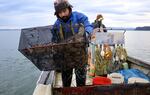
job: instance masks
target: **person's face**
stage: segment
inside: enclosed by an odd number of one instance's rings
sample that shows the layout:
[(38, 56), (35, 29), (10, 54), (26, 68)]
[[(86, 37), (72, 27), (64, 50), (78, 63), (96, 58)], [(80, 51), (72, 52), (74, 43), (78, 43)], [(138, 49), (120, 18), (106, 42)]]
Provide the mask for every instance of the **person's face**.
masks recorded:
[(69, 18), (70, 14), (70, 12), (68, 8), (64, 8), (66, 9), (61, 10), (58, 14), (61, 19), (66, 20)]
[(98, 21), (102, 21), (103, 19), (104, 18), (99, 18)]

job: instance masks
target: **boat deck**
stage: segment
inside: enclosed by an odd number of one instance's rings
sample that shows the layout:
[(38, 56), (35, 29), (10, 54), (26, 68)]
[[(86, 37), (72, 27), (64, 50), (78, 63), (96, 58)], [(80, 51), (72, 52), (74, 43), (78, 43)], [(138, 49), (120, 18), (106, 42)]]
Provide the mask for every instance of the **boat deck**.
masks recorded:
[[(60, 72), (56, 72), (56, 73), (55, 79), (56, 77), (55, 81), (54, 86), (56, 88), (64, 87), (62, 86), (62, 82), (61, 73)], [(71, 87), (76, 87), (76, 82), (75, 73), (73, 71), (72, 84), (71, 82)], [(88, 75), (87, 73), (86, 80), (86, 85), (92, 85), (92, 80)]]
[[(62, 84), (61, 73), (54, 71), (43, 71), (40, 76), (35, 89), (33, 95), (99, 95), (101, 92), (101, 95), (150, 95), (150, 83), (143, 83), (125, 84), (121, 84), (103, 85), (93, 86), (92, 83), (91, 79), (88, 77), (88, 73), (87, 75), (86, 86), (80, 87), (76, 87), (76, 83), (75, 76), (74, 72), (73, 74), (71, 87), (63, 87)], [(137, 59), (130, 57), (128, 57), (128, 63), (130, 68), (135, 68), (140, 70), (146, 74), (146, 75), (150, 77), (150, 65), (147, 63)], [(39, 92), (47, 93), (47, 92), (51, 94), (39, 94)], [(47, 90), (44, 89), (46, 88)]]

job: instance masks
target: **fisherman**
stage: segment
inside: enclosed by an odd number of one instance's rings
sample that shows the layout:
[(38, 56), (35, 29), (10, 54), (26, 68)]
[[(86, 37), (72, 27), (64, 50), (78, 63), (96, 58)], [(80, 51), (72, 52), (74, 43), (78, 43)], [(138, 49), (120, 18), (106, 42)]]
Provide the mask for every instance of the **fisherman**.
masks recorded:
[[(96, 50), (94, 49), (98, 47), (98, 44), (95, 44), (96, 38), (96, 34), (95, 34), (93, 35), (92, 36), (91, 40), (92, 44), (91, 42), (90, 45), (88, 52), (89, 58), (88, 57), (89, 61), (88, 59), (89, 69), (90, 67), (89, 75), (90, 77), (94, 77), (95, 75), (95, 69), (98, 67), (95, 67), (95, 63), (94, 65), (95, 61), (96, 57), (95, 59), (96, 56), (95, 55)], [(94, 23), (92, 23), (95, 33), (98, 32), (107, 32), (106, 28), (104, 24), (102, 24), (102, 20), (104, 19), (102, 15), (100, 14), (99, 13), (94, 21)]]
[(102, 15), (100, 14), (98, 14), (93, 24), (94, 29), (95, 28), (98, 28), (99, 30), (99, 32), (107, 32), (105, 25), (102, 23), (103, 18), (104, 19)]
[[(57, 18), (57, 19), (54, 25), (53, 26), (53, 30), (52, 32), (53, 36), (52, 40), (57, 43), (61, 41), (62, 40), (67, 39), (75, 34), (79, 32), (79, 26), (82, 24), (84, 27), (85, 31), (89, 36), (89, 38), (91, 34), (92, 36), (93, 29), (92, 25), (89, 23), (88, 18), (87, 16), (82, 13), (78, 12), (72, 12), (72, 5), (66, 0), (57, 0), (54, 2), (55, 14)], [(85, 85), (86, 77), (86, 64), (84, 65), (75, 67), (76, 80), (77, 86), (83, 86)], [(63, 87), (69, 87), (71, 84), (73, 69), (74, 68), (70, 68), (64, 69), (62, 67), (61, 73), (62, 71), (62, 77)], [(85, 50), (87, 50), (86, 47)]]

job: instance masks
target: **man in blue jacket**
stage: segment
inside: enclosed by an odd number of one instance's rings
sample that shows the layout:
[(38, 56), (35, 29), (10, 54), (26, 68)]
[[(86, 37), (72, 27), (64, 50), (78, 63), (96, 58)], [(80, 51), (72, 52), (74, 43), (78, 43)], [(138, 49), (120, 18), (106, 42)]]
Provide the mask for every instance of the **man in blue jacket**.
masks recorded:
[[(57, 19), (53, 27), (53, 32), (52, 30), (53, 35), (53, 39), (52, 37), (53, 42), (60, 42), (60, 41), (68, 38), (79, 32), (79, 26), (81, 23), (84, 27), (85, 31), (88, 35), (91, 35), (93, 30), (93, 28), (91, 24), (89, 23), (88, 18), (88, 17), (81, 13), (77, 12), (72, 12), (72, 5), (66, 0), (57, 0), (54, 2), (55, 14), (57, 18)], [(85, 65), (81, 67), (79, 66), (75, 68), (76, 80), (77, 86), (83, 86), (85, 85), (86, 77), (86, 65)], [(72, 75), (73, 71), (73, 68), (68, 68), (70, 69), (62, 69), (62, 78), (63, 86), (65, 87), (69, 87), (71, 84)]]

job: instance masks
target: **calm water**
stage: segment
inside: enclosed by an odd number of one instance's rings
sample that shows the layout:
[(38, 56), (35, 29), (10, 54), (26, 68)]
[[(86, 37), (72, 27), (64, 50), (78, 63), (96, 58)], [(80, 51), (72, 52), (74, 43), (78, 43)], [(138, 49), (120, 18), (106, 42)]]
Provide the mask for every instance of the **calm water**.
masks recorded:
[(19, 40), (20, 32), (18, 31), (0, 31), (0, 95), (32, 95), (34, 89), (36, 85), (36, 81), (37, 81), (40, 74), (40, 71), (25, 58), (21, 53), (17, 51)]
[[(17, 51), (19, 40), (20, 35), (20, 31), (18, 30), (14, 31), (0, 31), (0, 95), (32, 95), (34, 89), (36, 85), (36, 81), (37, 81), (40, 74), (40, 71), (29, 61), (21, 54)], [(127, 49), (129, 55), (141, 59), (150, 63), (150, 38), (150, 31), (127, 31), (125, 34), (126, 38), (126, 42), (125, 46)]]
[(134, 57), (145, 61), (150, 63), (150, 31), (128, 31), (130, 32), (126, 32), (125, 35), (126, 42), (125, 46), (127, 50), (129, 55)]

